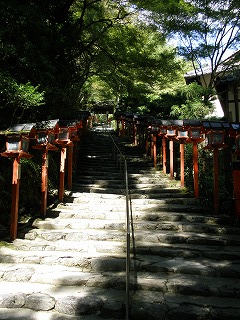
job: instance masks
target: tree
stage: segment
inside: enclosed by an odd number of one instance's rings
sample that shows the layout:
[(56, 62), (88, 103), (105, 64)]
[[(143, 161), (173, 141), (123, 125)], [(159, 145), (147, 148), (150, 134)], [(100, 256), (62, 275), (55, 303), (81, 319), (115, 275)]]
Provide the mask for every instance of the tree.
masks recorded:
[[(0, 67), (0, 72), (9, 76), (16, 84), (32, 84), (40, 93), (45, 91), (45, 104), (33, 111), (30, 117), (40, 120), (45, 118), (73, 116), (74, 112), (81, 107), (81, 90), (88, 77), (96, 71), (91, 67), (97, 64), (100, 49), (97, 44), (99, 40), (109, 28), (114, 27), (115, 23), (123, 19), (127, 14), (119, 1), (79, 0), (74, 1), (44, 0), (40, 2), (36, 0), (29, 1), (25, 0), (20, 1), (11, 0), (7, 2), (1, 1), (2, 13), (0, 23), (1, 46), (0, 51), (1, 62)], [(9, 108), (9, 104), (5, 104), (2, 98), (2, 107)], [(29, 120), (26, 112), (23, 120)]]
[[(119, 23), (113, 28), (108, 30), (98, 42), (99, 49), (99, 57), (96, 61), (95, 68), (95, 80), (107, 84), (100, 87), (109, 92), (113, 102), (123, 109), (135, 112), (145, 106), (149, 111), (153, 111), (152, 107), (155, 103), (151, 103), (158, 95), (160, 91), (170, 87), (174, 81), (182, 75), (183, 65), (183, 61), (176, 58), (176, 52), (174, 48), (166, 45), (165, 37), (155, 26), (147, 25), (142, 21), (137, 19), (137, 14), (132, 14), (125, 19), (125, 23)], [(94, 92), (93, 88), (100, 88), (93, 83), (88, 89)]]
[(1, 119), (2, 121), (2, 129), (4, 129), (6, 123), (7, 125), (17, 123), (23, 118), (24, 113), (31, 111), (30, 113), (33, 113), (33, 108), (40, 106), (44, 103), (44, 92), (38, 92), (38, 86), (34, 87), (30, 83), (22, 84), (18, 84), (14, 79), (7, 75), (0, 73), (1, 92), (0, 99), (0, 106), (6, 106), (8, 109), (8, 111), (12, 110), (12, 112), (2, 113)]
[(205, 88), (195, 82), (188, 85), (183, 85), (181, 89), (177, 91), (178, 95), (178, 103), (172, 106), (170, 114), (172, 118), (183, 119), (203, 119), (211, 113), (212, 106), (210, 101), (204, 101), (201, 97), (211, 95), (212, 93), (209, 88)]
[[(169, 33), (169, 36), (173, 36), (177, 38), (179, 42), (179, 53), (191, 61), (197, 75), (202, 74), (205, 85), (207, 87), (213, 88), (216, 80), (219, 75), (230, 71), (233, 64), (226, 63), (222, 63), (229, 51), (235, 51), (239, 49), (240, 32), (239, 34), (240, 19), (239, 0), (217, 1), (219, 0), (196, 0), (192, 1), (186, 0), (156, 1), (146, 2), (141, 0), (131, 1), (143, 9), (152, 11), (151, 18), (159, 27)], [(204, 74), (204, 66), (210, 67), (210, 79), (207, 80)]]
[[(2, 12), (0, 28), (1, 41), (0, 54), (0, 72), (18, 86), (32, 86), (32, 92), (39, 93), (45, 103), (41, 100), (38, 105), (34, 103), (22, 112), (17, 112), (15, 120), (20, 121), (28, 121), (43, 120), (47, 118), (75, 117), (79, 109), (84, 108), (93, 102), (95, 98), (113, 100), (115, 104), (119, 102), (127, 108), (137, 108), (152, 102), (159, 91), (165, 88), (178, 77), (182, 69), (182, 62), (176, 58), (176, 50), (166, 45), (164, 34), (155, 26), (147, 23), (127, 1), (116, 0), (112, 1), (106, 0), (41, 0), (22, 1), (12, 0), (6, 2), (2, 0)], [(9, 109), (12, 104), (12, 115), (16, 107), (14, 95), (9, 91), (9, 104), (4, 97), (1, 102), (2, 108)], [(33, 101), (37, 98), (32, 95)]]

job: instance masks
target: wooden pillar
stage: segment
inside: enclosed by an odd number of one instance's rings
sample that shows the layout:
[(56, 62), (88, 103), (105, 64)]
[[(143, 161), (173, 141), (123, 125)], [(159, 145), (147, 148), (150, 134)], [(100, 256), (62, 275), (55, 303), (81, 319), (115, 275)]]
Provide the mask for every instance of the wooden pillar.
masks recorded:
[(150, 147), (151, 159), (155, 158), (154, 157), (154, 134), (151, 133), (150, 136)]
[(147, 131), (146, 135), (145, 144), (146, 155), (150, 154), (149, 153), (149, 135)]
[(41, 213), (43, 217), (45, 217), (47, 208), (47, 200), (48, 182), (48, 152), (47, 148), (44, 148), (42, 152), (42, 175), (41, 194)]
[(12, 201), (11, 212), (10, 231), (10, 238), (13, 242), (17, 237), (18, 218), (19, 198), (19, 191), (20, 183), (21, 171), (20, 173), (21, 168), (20, 161), (20, 157), (18, 156), (14, 158), (13, 165), (12, 184)]
[(219, 191), (218, 174), (218, 156), (219, 152), (217, 147), (214, 147), (213, 151), (214, 171), (214, 210), (215, 214), (218, 214), (219, 212)]
[(193, 141), (193, 166), (194, 182), (194, 194), (195, 198), (198, 198), (199, 196), (199, 192), (198, 175), (198, 170), (199, 172), (198, 163), (198, 149), (197, 142), (195, 141)]
[(60, 168), (60, 177), (59, 194), (59, 201), (63, 202), (64, 192), (64, 183), (65, 167), (66, 151), (66, 147), (63, 147), (62, 145), (61, 151)]
[(184, 155), (185, 147), (184, 143), (180, 143), (180, 167), (181, 183), (181, 187), (184, 187), (185, 185), (184, 177), (185, 173), (184, 168)]
[(136, 147), (138, 145), (137, 136), (137, 128), (136, 123), (133, 122), (133, 143)]
[(170, 179), (173, 179), (174, 177), (174, 144), (173, 140), (170, 140), (169, 142), (170, 158)]
[(154, 168), (156, 168), (157, 164), (157, 135), (155, 132), (153, 135), (153, 156)]
[(163, 173), (166, 174), (167, 172), (167, 155), (166, 142), (166, 138), (164, 137), (162, 137), (162, 149), (163, 165)]

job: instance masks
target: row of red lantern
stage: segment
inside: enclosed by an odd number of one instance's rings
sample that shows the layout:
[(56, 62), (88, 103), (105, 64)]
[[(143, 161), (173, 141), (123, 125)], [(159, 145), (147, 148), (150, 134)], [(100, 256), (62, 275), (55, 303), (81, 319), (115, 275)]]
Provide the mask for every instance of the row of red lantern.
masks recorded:
[[(143, 128), (148, 128), (153, 133), (157, 132), (161, 136), (166, 135), (170, 139), (174, 139), (180, 142), (186, 142), (186, 143), (199, 140), (199, 142), (205, 141), (206, 148), (212, 148), (216, 147), (221, 148), (226, 146), (225, 140), (225, 136), (228, 135), (236, 138), (236, 152), (240, 153), (240, 123), (230, 123), (223, 121), (213, 121), (192, 119), (178, 120), (162, 120), (147, 116), (142, 116), (134, 114), (126, 113), (128, 114), (116, 114), (115, 117), (117, 122), (122, 122), (122, 132), (126, 126), (130, 126), (129, 125), (134, 127), (133, 132), (136, 136), (138, 127), (140, 131)], [(137, 141), (136, 137), (133, 137), (133, 141)]]
[(51, 120), (35, 124), (21, 124), (15, 125), (6, 130), (6, 151), (0, 154), (5, 157), (9, 157), (14, 159), (13, 166), (12, 191), (11, 222), (10, 220), (10, 237), (13, 241), (17, 236), (18, 214), (20, 176), (20, 158), (30, 158), (33, 156), (28, 153), (29, 146), (29, 142), (32, 141), (32, 147), (42, 151), (42, 174), (41, 197), (41, 212), (44, 217), (46, 214), (47, 203), (48, 175), (48, 150), (56, 150), (60, 149), (56, 145), (60, 146), (61, 153), (60, 168), (59, 195), (59, 200), (63, 202), (64, 189), (65, 161), (68, 147), (68, 189), (71, 189), (72, 185), (72, 180), (73, 146), (79, 139), (78, 135), (84, 127), (82, 121), (75, 121)]
[[(197, 145), (200, 141), (204, 143), (204, 149), (212, 149), (213, 151), (214, 188), (214, 207), (215, 213), (218, 213), (219, 208), (218, 181), (218, 150), (227, 147), (227, 145), (225, 141), (227, 137), (235, 138), (235, 149), (234, 156), (240, 156), (240, 124), (233, 123), (229, 124), (225, 122), (212, 122), (204, 121), (201, 127), (167, 127), (153, 125), (149, 128), (152, 135), (158, 136), (162, 136), (163, 164), (163, 172), (164, 170), (164, 154), (166, 147), (166, 139), (170, 139), (170, 177), (173, 176), (173, 141), (177, 141), (180, 142), (181, 182), (181, 186), (184, 186), (184, 143), (193, 143), (193, 163), (194, 185), (194, 191), (195, 197), (198, 197), (198, 149)], [(233, 170), (234, 184), (234, 202), (237, 203), (239, 202), (240, 191), (238, 186), (239, 182), (236, 178), (236, 170)], [(240, 209), (235, 210), (236, 216), (240, 216)], [(172, 168), (171, 165), (171, 160), (172, 162)], [(240, 208), (239, 204), (237, 207)], [(237, 174), (239, 176), (238, 171)], [(165, 158), (166, 160), (166, 153)]]
[(158, 126), (155, 124), (149, 127), (152, 133), (155, 133), (162, 137), (164, 136), (169, 139), (172, 139), (181, 143), (187, 143), (198, 142), (196, 143), (204, 142), (205, 149), (212, 149), (216, 148), (220, 149), (226, 147), (227, 145), (225, 141), (226, 136), (230, 137), (235, 138), (235, 154), (238, 155), (240, 154), (240, 124), (223, 122), (203, 121), (201, 126), (196, 127), (192, 126), (179, 127), (169, 126), (164, 126), (162, 125)]
[[(56, 144), (66, 144), (78, 139), (78, 130), (82, 128), (82, 121), (77, 122), (76, 120), (69, 122), (69, 121), (61, 127), (61, 121), (57, 120), (50, 120), (35, 124), (32, 123), (28, 124), (20, 124), (14, 125), (4, 132), (6, 136), (6, 151), (0, 155), (5, 156), (9, 157), (14, 156), (15, 153), (19, 153), (19, 157), (28, 157), (27, 155), (29, 146), (29, 142), (32, 141), (34, 149), (35, 148), (46, 146), (51, 149)], [(51, 124), (51, 128), (42, 128), (50, 125), (46, 124)], [(66, 124), (69, 123), (69, 125)]]
[[(215, 212), (218, 213), (218, 150), (227, 147), (227, 141), (229, 137), (235, 139), (235, 145), (233, 146), (234, 156), (240, 156), (240, 123), (229, 123), (224, 121), (192, 120), (166, 120), (154, 119), (150, 117), (127, 114), (126, 116), (122, 115), (117, 115), (117, 120), (123, 122), (122, 129), (126, 126), (133, 126), (133, 143), (138, 145), (139, 141), (136, 136), (141, 133), (140, 132), (148, 130), (148, 134), (142, 136), (146, 138), (146, 147), (148, 152), (149, 139), (151, 139), (151, 155), (154, 161), (154, 165), (156, 168), (156, 146), (157, 136), (162, 137), (162, 142), (163, 172), (166, 172), (166, 140), (169, 140), (170, 164), (170, 177), (173, 176), (173, 142), (175, 141), (180, 142), (181, 181), (181, 185), (184, 186), (184, 143), (193, 143), (194, 190), (195, 196), (198, 197), (198, 143), (203, 142), (204, 148), (213, 150), (214, 172), (214, 202)], [(234, 184), (234, 198), (239, 203), (236, 213), (240, 218), (240, 196), (239, 179), (236, 178), (236, 171), (240, 177), (240, 175), (237, 170), (233, 170)]]

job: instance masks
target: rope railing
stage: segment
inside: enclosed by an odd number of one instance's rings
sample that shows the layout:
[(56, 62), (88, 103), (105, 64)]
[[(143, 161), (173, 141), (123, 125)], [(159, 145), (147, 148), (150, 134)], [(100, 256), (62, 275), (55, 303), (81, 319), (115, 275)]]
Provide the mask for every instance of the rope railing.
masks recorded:
[(117, 167), (119, 167), (121, 173), (123, 168), (124, 170), (124, 179), (125, 187), (126, 209), (126, 315), (124, 319), (129, 320), (129, 307), (130, 275), (130, 241), (131, 243), (130, 234), (131, 229), (130, 225), (131, 221), (130, 220), (130, 212), (131, 202), (129, 193), (128, 172), (127, 162), (126, 158), (121, 151), (114, 140), (111, 134), (109, 132), (109, 136), (111, 137), (113, 149), (113, 153), (114, 159), (116, 162)]

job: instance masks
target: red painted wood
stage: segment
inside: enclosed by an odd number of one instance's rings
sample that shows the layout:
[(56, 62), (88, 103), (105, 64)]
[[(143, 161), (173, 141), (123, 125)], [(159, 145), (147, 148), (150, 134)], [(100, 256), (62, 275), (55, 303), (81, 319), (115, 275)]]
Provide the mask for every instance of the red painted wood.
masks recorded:
[(64, 192), (64, 184), (65, 168), (66, 151), (66, 147), (62, 147), (61, 150), (60, 168), (60, 175), (59, 192), (59, 201), (63, 202)]
[(197, 142), (195, 141), (193, 141), (193, 162), (194, 178), (194, 194), (195, 198), (198, 198), (199, 196), (199, 191), (198, 174), (199, 169), (198, 166), (198, 149)]
[(20, 162), (20, 157), (18, 156), (14, 158), (13, 165), (12, 185), (12, 201), (11, 212), (10, 231), (10, 239), (14, 241), (17, 237), (18, 217), (19, 197), (20, 177), (20, 169), (21, 171)]
[(181, 182), (181, 187), (184, 187), (185, 185), (184, 177), (185, 173), (184, 168), (184, 155), (185, 147), (184, 143), (180, 143), (180, 166)]
[(162, 137), (162, 148), (163, 164), (163, 173), (166, 174), (167, 172), (167, 157), (166, 142), (166, 138), (164, 137)]
[(157, 134), (153, 134), (153, 156), (154, 166), (156, 169), (157, 163)]
[(169, 142), (170, 158), (170, 179), (173, 179), (174, 177), (174, 144), (173, 140), (170, 140)]
[(47, 153), (47, 148), (46, 148), (42, 150), (42, 170), (41, 175), (42, 175), (41, 194), (41, 213), (45, 218), (47, 207), (47, 198), (48, 174), (48, 170), (47, 157), (48, 151)]

